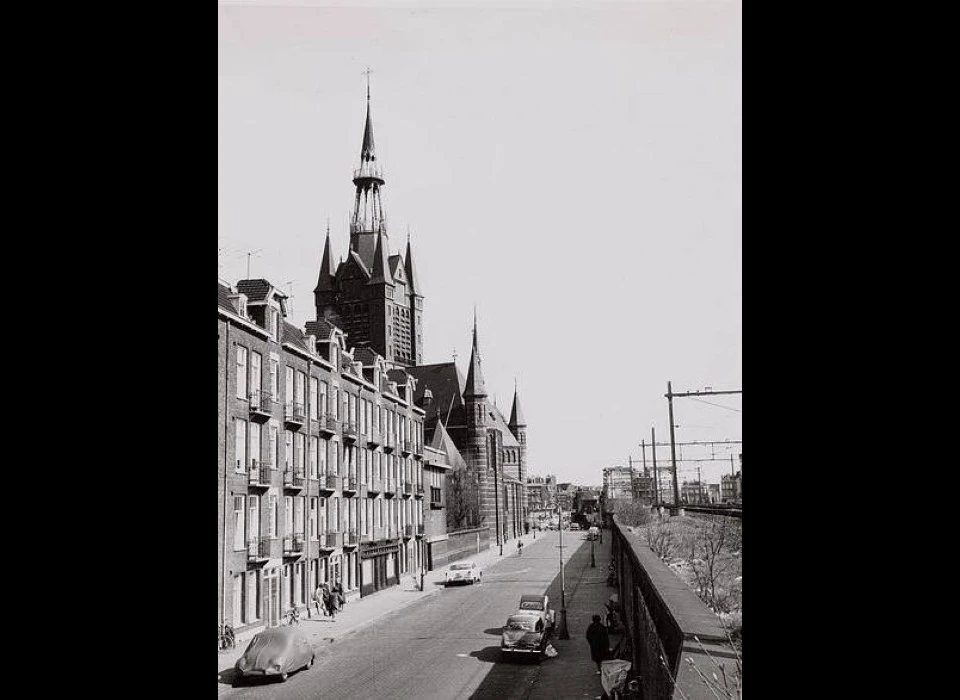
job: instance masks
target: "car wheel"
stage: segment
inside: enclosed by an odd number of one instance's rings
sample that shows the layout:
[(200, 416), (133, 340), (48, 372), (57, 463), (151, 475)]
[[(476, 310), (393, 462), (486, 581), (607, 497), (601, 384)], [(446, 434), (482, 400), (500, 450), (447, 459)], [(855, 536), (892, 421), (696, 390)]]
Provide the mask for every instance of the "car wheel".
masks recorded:
[(289, 677), (289, 673), (281, 673), (279, 677), (282, 683), (287, 681)]

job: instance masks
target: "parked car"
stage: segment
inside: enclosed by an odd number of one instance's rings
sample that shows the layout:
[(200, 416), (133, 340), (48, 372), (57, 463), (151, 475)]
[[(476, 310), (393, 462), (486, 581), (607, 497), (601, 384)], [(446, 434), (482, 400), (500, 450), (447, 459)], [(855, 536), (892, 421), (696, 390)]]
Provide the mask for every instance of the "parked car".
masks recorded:
[(236, 662), (236, 670), (241, 679), (249, 677), (275, 677), (285, 682), (291, 673), (312, 667), (316, 659), (315, 653), (305, 635), (298, 627), (285, 626), (265, 630), (255, 636), (240, 659)]
[(467, 584), (472, 585), (478, 583), (482, 583), (482, 570), (478, 567), (476, 563), (467, 561), (451, 565), (445, 576), (445, 587), (458, 584)]
[(581, 528), (580, 524), (576, 523), (572, 523), (570, 526), (570, 531), (579, 531), (582, 529)]
[(599, 540), (600, 536), (600, 531), (598, 527), (594, 526), (588, 530), (588, 540), (590, 541)]
[(519, 611), (508, 618), (502, 632), (501, 651), (507, 655), (535, 655), (542, 660), (550, 639), (555, 632), (555, 612), (549, 608), (549, 597), (545, 595), (524, 595), (521, 599)]

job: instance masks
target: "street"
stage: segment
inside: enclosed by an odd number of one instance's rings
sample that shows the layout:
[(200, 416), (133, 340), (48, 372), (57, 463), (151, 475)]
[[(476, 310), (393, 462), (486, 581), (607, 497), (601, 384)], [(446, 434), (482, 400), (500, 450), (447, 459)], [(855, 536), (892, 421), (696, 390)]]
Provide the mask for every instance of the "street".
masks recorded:
[[(599, 601), (610, 593), (604, 586), (607, 556), (604, 551), (602, 566), (598, 547), (598, 568), (590, 569), (590, 545), (581, 533), (564, 533), (567, 599), (570, 610), (570, 642), (554, 642), (561, 656), (538, 663), (533, 660), (502, 660), (499, 649), (501, 628), (508, 616), (516, 611), (522, 593), (548, 593), (552, 608), (560, 611), (559, 532), (540, 533), (535, 541), (528, 536), (522, 558), (512, 554), (484, 572), (483, 585), (445, 589), (386, 617), (333, 644), (319, 648), (315, 668), (294, 675), (284, 684), (273, 682), (233, 687), (221, 684), (219, 698), (407, 698), (449, 700), (467, 698), (598, 697), (600, 693), (583, 636), (590, 614), (599, 613)], [(304, 620), (304, 626), (332, 624), (326, 621)], [(571, 682), (572, 672), (579, 676)]]

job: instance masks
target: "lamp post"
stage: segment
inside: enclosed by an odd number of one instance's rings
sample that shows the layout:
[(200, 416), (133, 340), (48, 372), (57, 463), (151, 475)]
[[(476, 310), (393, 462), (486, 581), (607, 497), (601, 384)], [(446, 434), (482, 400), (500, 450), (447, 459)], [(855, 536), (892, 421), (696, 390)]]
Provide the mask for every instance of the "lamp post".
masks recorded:
[(570, 639), (567, 623), (566, 596), (565, 585), (565, 568), (563, 556), (563, 522), (562, 507), (558, 503), (558, 510), (560, 521), (560, 560), (561, 582), (561, 605), (560, 620), (558, 624), (558, 637), (561, 641)]
[(590, 537), (591, 547), (591, 568), (596, 568), (595, 547), (595, 540), (592, 533), (588, 536)]

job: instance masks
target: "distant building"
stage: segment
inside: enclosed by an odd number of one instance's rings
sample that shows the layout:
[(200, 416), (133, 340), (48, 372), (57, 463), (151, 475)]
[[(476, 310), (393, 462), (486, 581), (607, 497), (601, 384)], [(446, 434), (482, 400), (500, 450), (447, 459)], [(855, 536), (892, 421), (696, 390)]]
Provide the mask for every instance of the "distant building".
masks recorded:
[(558, 484), (557, 497), (557, 502), (561, 509), (566, 513), (574, 511), (574, 501), (578, 487), (570, 483), (563, 484)]
[(742, 502), (742, 479), (741, 477), (742, 471), (734, 475), (723, 475), (721, 485), (721, 498), (722, 502), (727, 503)]
[(645, 475), (637, 474), (633, 480), (633, 498), (635, 501), (647, 504), (653, 504), (655, 493), (654, 479), (652, 475)]
[(634, 479), (637, 471), (630, 467), (625, 467), (619, 466), (604, 469), (604, 495), (606, 499), (617, 500), (633, 500), (634, 496)]
[(532, 524), (548, 520), (555, 514), (557, 505), (557, 482), (555, 476), (549, 475), (545, 477), (540, 476), (528, 477), (526, 485), (528, 508), (528, 517)]
[(706, 486), (699, 481), (695, 481), (689, 482), (685, 481), (681, 486), (681, 498), (683, 503), (691, 505), (700, 505), (706, 503), (708, 498)]
[(709, 484), (708, 487), (709, 502), (712, 504), (720, 504), (722, 497), (721, 488), (721, 484)]

